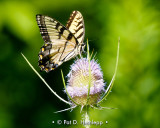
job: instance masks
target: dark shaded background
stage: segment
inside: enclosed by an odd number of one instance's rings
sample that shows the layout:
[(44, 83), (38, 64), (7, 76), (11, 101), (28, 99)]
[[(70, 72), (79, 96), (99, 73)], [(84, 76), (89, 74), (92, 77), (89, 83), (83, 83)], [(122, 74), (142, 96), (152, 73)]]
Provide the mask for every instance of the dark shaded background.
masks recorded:
[[(6, 0), (0, 2), (0, 52), (1, 50), (0, 61), (1, 66), (0, 71), (0, 128), (46, 128), (57, 127), (56, 123), (52, 125), (52, 121), (63, 120), (75, 120), (79, 121), (83, 118), (80, 112), (80, 108), (77, 108), (71, 112), (66, 112), (55, 114), (53, 112), (70, 107), (54, 96), (43, 83), (34, 73), (22, 57), (20, 53), (22, 52), (39, 72), (40, 69), (37, 64), (39, 51), (43, 43), (35, 18), (36, 14), (42, 14), (50, 16), (60, 21), (61, 23), (66, 24), (70, 14), (74, 10), (79, 10), (83, 15), (85, 22), (86, 33), (85, 42), (88, 37), (90, 46), (97, 53), (96, 57), (102, 68), (105, 80), (108, 84), (112, 77), (114, 70), (116, 57), (117, 42), (119, 35), (121, 39), (119, 65), (116, 80), (112, 91), (105, 102), (101, 104), (102, 106), (119, 108), (118, 109), (108, 110), (90, 110), (90, 118), (96, 121), (108, 121), (108, 124), (105, 124), (101, 127), (118, 128), (156, 128), (160, 127), (160, 62), (160, 2), (157, 0), (136, 0), (132, 1), (120, 0), (111, 1), (107, 0), (103, 0), (99, 1), (95, 0), (82, 0), (78, 1), (74, 0), (69, 0), (65, 1), (59, 0), (38, 0), (12, 1)], [(61, 68), (66, 76), (69, 71), (69, 66), (74, 62), (72, 60), (67, 62), (56, 70), (49, 73), (42, 72), (40, 73), (57, 93), (66, 100), (67, 98), (63, 91), (63, 86), (60, 71)], [(61, 125), (59, 127), (66, 127), (68, 126)], [(76, 127), (71, 125), (70, 127)]]

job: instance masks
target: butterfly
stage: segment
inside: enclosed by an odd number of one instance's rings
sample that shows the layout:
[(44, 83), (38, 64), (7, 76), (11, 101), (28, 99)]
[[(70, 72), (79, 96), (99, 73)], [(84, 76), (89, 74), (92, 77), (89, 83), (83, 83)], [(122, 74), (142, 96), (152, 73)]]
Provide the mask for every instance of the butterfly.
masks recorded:
[(38, 24), (40, 31), (42, 37), (45, 43), (44, 44), (41, 48), (39, 54), (38, 53), (39, 58), (38, 62), (41, 69), (41, 71), (45, 71), (48, 72), (55, 69), (56, 68), (62, 64), (62, 63), (67, 61), (73, 58), (79, 54), (80, 56), (82, 52), (83, 52), (85, 47), (85, 43), (83, 42), (85, 33), (85, 29), (84, 22), (82, 14), (78, 11), (73, 11), (71, 14), (66, 26), (63, 25), (58, 21), (48, 16), (40, 15), (41, 14), (36, 15), (37, 24)]

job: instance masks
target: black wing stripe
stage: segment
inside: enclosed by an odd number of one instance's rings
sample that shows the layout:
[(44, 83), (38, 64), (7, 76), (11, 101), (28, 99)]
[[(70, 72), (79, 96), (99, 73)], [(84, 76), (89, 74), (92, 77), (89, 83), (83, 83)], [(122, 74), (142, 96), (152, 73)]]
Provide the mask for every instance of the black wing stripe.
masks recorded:
[(83, 29), (83, 26), (81, 26), (77, 28), (78, 29), (74, 31), (77, 32), (81, 29)]
[[(40, 32), (44, 41), (46, 42), (50, 42), (51, 41), (49, 36), (48, 33), (47, 29), (45, 29), (46, 27), (44, 17), (45, 16), (39, 15), (36, 16), (38, 27), (39, 25), (40, 31)], [(44, 35), (43, 33), (44, 31)]]
[[(65, 60), (72, 52), (74, 52), (75, 49), (72, 50), (72, 51), (68, 53), (62, 61), (66, 61)], [(75, 57), (73, 56), (75, 55), (71, 56), (67, 59), (71, 59), (73, 57)]]
[(60, 25), (60, 23), (57, 23), (55, 29), (59, 29), (58, 28)]
[(60, 62), (62, 56), (63, 55), (67, 45), (67, 41), (66, 40), (65, 45), (63, 51), (59, 59)]
[(69, 33), (68, 38), (67, 36), (67, 40), (71, 40), (73, 36), (73, 34)]
[(69, 28), (71, 24), (73, 21), (73, 20), (75, 17), (77, 13), (77, 11), (73, 11), (72, 14), (71, 14), (66, 26), (66, 28)]
[(78, 21), (77, 27), (82, 24), (84, 23), (81, 21), (79, 23)]
[(83, 32), (76, 38), (78, 39), (82, 37), (84, 35)]

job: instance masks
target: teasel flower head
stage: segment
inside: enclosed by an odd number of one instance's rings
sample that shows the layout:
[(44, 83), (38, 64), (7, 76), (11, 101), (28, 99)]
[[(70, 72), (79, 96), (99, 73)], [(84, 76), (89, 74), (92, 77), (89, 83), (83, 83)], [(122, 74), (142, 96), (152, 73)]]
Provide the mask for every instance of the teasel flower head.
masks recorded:
[(62, 76), (62, 78), (65, 89), (66, 94), (67, 93), (71, 107), (71, 109), (76, 107), (77, 106), (81, 106), (81, 111), (85, 105), (87, 110), (88, 109), (87, 105), (88, 106), (95, 108), (101, 109), (105, 108), (108, 109), (108, 107), (101, 107), (100, 105), (106, 98), (111, 91), (113, 84), (114, 83), (118, 65), (119, 51), (120, 37), (118, 41), (117, 55), (116, 64), (114, 74), (111, 80), (111, 81), (105, 89), (105, 86), (106, 84), (103, 79), (103, 74), (100, 66), (94, 58), (95, 58), (95, 55), (92, 59), (93, 51), (91, 55), (89, 53), (89, 46), (87, 41), (87, 57), (85, 58), (82, 57), (78, 59), (71, 65), (70, 70), (67, 76), (68, 80), (67, 82), (67, 86), (65, 85), (65, 81), (63, 76), (63, 72), (61, 70)]
[[(100, 66), (93, 58), (91, 61), (86, 58), (81, 58), (77, 60), (71, 65), (71, 68), (69, 74), (67, 75), (68, 79), (67, 86), (66, 88), (68, 93), (73, 100), (78, 104), (82, 106), (88, 105), (92, 105), (96, 104), (99, 100), (101, 96), (101, 94), (105, 91), (104, 88), (105, 84), (103, 78), (103, 74)], [(88, 98), (86, 97), (89, 97), (89, 100), (87, 101)]]

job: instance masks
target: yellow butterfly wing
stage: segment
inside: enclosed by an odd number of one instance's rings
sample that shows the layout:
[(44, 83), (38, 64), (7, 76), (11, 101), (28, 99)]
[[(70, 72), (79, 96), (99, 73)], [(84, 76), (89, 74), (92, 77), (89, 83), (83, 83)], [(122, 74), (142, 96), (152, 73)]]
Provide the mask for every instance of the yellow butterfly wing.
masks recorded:
[(85, 29), (84, 22), (82, 14), (78, 11), (73, 11), (71, 14), (69, 19), (66, 25), (66, 29), (67, 27), (73, 35), (74, 35), (77, 40), (78, 40), (79, 44), (82, 44), (84, 39), (85, 33)]
[[(39, 53), (39, 65), (42, 71), (44, 70), (44, 71), (48, 72), (55, 69), (56, 68), (64, 62), (67, 61), (81, 53), (82, 47), (79, 42), (80, 41), (82, 41), (84, 37), (77, 34), (75, 33), (78, 32), (80, 28), (75, 28), (75, 23), (77, 23), (78, 22), (74, 19), (76, 18), (71, 19), (71, 17), (67, 24), (68, 24), (67, 27), (63, 26), (61, 23), (54, 19), (50, 17), (42, 15), (37, 15), (36, 17), (37, 23), (39, 27), (41, 35), (45, 43), (41, 48), (40, 52)], [(74, 16), (75, 18), (77, 14), (80, 16), (79, 13), (78, 13)], [(75, 14), (74, 10), (73, 13), (70, 15)]]

